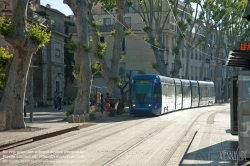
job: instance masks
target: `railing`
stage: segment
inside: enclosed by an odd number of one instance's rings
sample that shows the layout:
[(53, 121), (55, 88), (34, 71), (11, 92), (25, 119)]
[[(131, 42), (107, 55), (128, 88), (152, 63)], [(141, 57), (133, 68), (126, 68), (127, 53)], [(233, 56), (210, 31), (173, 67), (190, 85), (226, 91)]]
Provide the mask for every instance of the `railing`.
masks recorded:
[(206, 63), (210, 64), (210, 59), (206, 59), (205, 62)]
[(28, 11), (30, 12), (27, 12), (27, 17), (28, 19), (33, 21), (39, 24), (39, 25), (48, 26), (50, 30), (56, 31), (62, 33), (64, 33), (64, 26), (61, 24), (53, 20), (47, 19), (32, 11)]
[(109, 25), (100, 25), (96, 28), (101, 32), (109, 32), (115, 28), (115, 25), (113, 24)]

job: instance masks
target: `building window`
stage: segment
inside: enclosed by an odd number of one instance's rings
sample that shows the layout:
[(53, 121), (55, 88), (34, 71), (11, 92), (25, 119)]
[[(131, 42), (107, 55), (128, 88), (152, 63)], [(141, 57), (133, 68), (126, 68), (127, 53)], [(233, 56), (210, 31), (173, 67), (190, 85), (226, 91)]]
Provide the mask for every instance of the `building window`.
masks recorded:
[(56, 92), (59, 93), (60, 91), (60, 82), (58, 81), (56, 81)]
[(191, 70), (190, 75), (192, 79), (193, 76), (193, 66), (191, 66)]
[(104, 25), (111, 25), (111, 18), (104, 18)]
[(197, 50), (195, 50), (195, 60), (197, 60), (197, 55), (198, 57), (197, 53)]
[(55, 49), (55, 55), (56, 57), (60, 57), (60, 50), (59, 49)]
[(195, 67), (195, 75), (197, 81), (197, 67)]
[(125, 27), (127, 28), (131, 28), (131, 17), (125, 17), (124, 19)]
[(182, 53), (182, 58), (185, 58), (185, 52), (183, 48)]
[(105, 42), (104, 37), (100, 37), (100, 42), (104, 43)]
[(124, 37), (122, 44), (122, 51), (125, 51), (125, 39)]

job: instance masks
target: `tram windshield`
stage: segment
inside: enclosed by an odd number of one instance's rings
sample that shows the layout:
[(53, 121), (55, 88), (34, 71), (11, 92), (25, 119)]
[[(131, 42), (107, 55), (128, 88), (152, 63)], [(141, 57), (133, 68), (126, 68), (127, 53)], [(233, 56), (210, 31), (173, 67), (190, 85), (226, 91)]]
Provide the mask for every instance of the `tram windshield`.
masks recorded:
[(133, 86), (133, 90), (132, 97), (134, 101), (134, 102), (145, 103), (151, 102), (152, 98), (152, 80), (135, 80)]

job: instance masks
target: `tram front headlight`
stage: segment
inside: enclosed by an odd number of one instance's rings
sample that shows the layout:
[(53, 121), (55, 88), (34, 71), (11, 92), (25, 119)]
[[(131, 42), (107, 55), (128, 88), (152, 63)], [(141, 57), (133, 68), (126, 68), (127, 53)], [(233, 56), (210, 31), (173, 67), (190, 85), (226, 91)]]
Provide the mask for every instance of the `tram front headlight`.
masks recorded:
[(135, 104), (131, 105), (134, 107), (137, 105)]
[(151, 104), (148, 104), (149, 107), (151, 107)]

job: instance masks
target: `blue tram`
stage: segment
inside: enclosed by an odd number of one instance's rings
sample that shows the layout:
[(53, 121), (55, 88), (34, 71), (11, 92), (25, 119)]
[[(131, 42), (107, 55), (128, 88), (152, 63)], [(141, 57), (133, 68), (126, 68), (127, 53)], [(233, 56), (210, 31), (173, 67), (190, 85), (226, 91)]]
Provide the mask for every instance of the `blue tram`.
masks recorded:
[(129, 91), (130, 101), (129, 106), (130, 110), (130, 114), (141, 115), (148, 115), (152, 114), (155, 115), (159, 115), (173, 111), (178, 110), (195, 107), (205, 106), (209, 105), (213, 105), (215, 101), (214, 84), (213, 82), (199, 81), (179, 79), (171, 78), (158, 75), (138, 75), (131, 77), (129, 85)]

